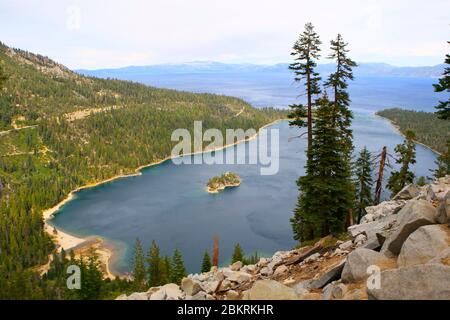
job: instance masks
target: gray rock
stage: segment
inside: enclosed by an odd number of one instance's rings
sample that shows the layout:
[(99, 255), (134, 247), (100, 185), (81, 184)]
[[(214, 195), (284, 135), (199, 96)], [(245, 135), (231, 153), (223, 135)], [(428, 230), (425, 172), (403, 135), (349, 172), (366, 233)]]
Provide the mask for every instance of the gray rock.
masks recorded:
[(343, 259), (343, 260), (333, 267), (331, 268), (324, 274), (317, 279), (312, 280), (311, 285), (310, 283), (310, 288), (319, 289), (323, 288), (324, 287), (329, 283), (335, 280), (337, 280), (341, 278), (341, 274), (345, 264), (346, 259)]
[(260, 271), (260, 274), (263, 276), (268, 276), (272, 274), (271, 270), (267, 267), (263, 267)]
[(379, 238), (373, 237), (369, 239), (360, 247), (364, 248), (377, 251), (378, 250), (381, 248), (381, 245), (378, 239)]
[(179, 286), (175, 284), (171, 283), (160, 287), (158, 291), (154, 292), (150, 297), (150, 300), (178, 300), (184, 297), (184, 295)]
[(298, 298), (295, 292), (292, 288), (286, 286), (276, 281), (266, 279), (268, 280), (260, 280), (256, 281), (251, 289), (247, 291), (243, 298), (250, 300), (297, 300)]
[(188, 295), (192, 296), (201, 291), (201, 287), (199, 283), (189, 278), (183, 278), (181, 284), (181, 289)]
[(406, 204), (406, 200), (397, 200), (393, 201), (385, 201), (375, 206), (370, 206), (365, 208), (367, 213), (361, 220), (361, 224), (372, 222), (380, 219), (386, 216), (396, 214)]
[(367, 272), (367, 268), (372, 265), (377, 265), (387, 260), (385, 256), (378, 252), (371, 250), (363, 248), (359, 248), (349, 254), (342, 272), (341, 278), (342, 282), (347, 283), (352, 283), (361, 281), (366, 279), (369, 275)]
[(123, 294), (119, 296), (114, 300), (128, 300), (127, 297), (127, 295), (125, 294)]
[(381, 274), (381, 285), (379, 289), (367, 289), (369, 299), (386, 300), (446, 300), (450, 299), (450, 267), (438, 264), (424, 264), (383, 271)]
[(398, 214), (399, 216), (398, 226), (392, 234), (386, 239), (380, 251), (387, 256), (398, 255), (404, 242), (410, 234), (422, 226), (433, 224), (435, 223), (436, 209), (428, 202), (424, 200), (410, 200), (401, 210)]
[(310, 287), (312, 280), (304, 280), (304, 281), (297, 283), (293, 288), (296, 293), (300, 296), (301, 295), (309, 292)]
[(339, 281), (334, 281), (326, 286), (323, 290), (322, 295), (322, 300), (327, 300), (342, 299), (347, 292), (348, 291), (348, 287), (344, 284)]
[(277, 276), (282, 275), (288, 272), (288, 267), (284, 265), (281, 265), (277, 267), (274, 273), (274, 276)]
[(368, 239), (376, 237), (376, 233), (390, 228), (395, 224), (398, 217), (395, 213), (391, 215), (388, 215), (377, 220), (369, 223), (364, 223), (356, 225), (351, 226), (347, 229), (353, 239), (354, 238), (363, 232), (367, 237)]
[(213, 281), (209, 281), (201, 283), (201, 286), (204, 292), (205, 291), (207, 293), (213, 293), (217, 291), (219, 286), (221, 282), (222, 281), (215, 280), (211, 280)]
[(320, 253), (316, 253), (308, 257), (304, 260), (306, 263), (311, 262), (317, 261), (317, 259), (321, 256)]
[(450, 229), (444, 225), (429, 225), (421, 227), (414, 232), (407, 238), (402, 247), (398, 259), (398, 266), (408, 266), (426, 263), (448, 248), (450, 244)]
[(147, 293), (145, 292), (137, 292), (133, 293), (125, 299), (128, 300), (149, 300), (149, 297)]
[(439, 205), (437, 210), (437, 214), (436, 218), (437, 222), (441, 224), (448, 223), (450, 222), (450, 191), (449, 193), (448, 191), (443, 200)]
[(243, 263), (240, 261), (238, 261), (236, 262), (231, 265), (230, 264), (230, 269), (233, 271), (238, 271), (243, 267)]
[(226, 299), (229, 300), (238, 300), (239, 298), (239, 293), (233, 290), (229, 290), (226, 294)]
[(354, 244), (358, 247), (364, 244), (367, 240), (367, 236), (364, 234), (362, 233), (360, 234), (353, 240)]
[(424, 185), (426, 186), (422, 187), (419, 194), (415, 199), (421, 200), (425, 200), (429, 202), (430, 202), (436, 199), (436, 196), (434, 192), (432, 187), (429, 185)]
[(418, 196), (420, 192), (420, 189), (415, 185), (414, 184), (410, 184), (410, 185), (405, 186), (398, 194), (393, 197), (393, 200), (409, 200), (414, 198)]
[(207, 296), (206, 292), (202, 291), (199, 292), (193, 296), (192, 295), (192, 300), (206, 300), (206, 296)]
[(353, 245), (353, 241), (351, 240), (349, 240), (345, 242), (340, 245), (339, 244), (339, 249), (344, 250), (349, 250)]
[(447, 249), (439, 253), (439, 255), (435, 257), (427, 263), (434, 264), (443, 264), (449, 266), (450, 266), (450, 248), (447, 248)]
[(247, 282), (251, 280), (252, 278), (252, 276), (245, 272), (238, 271), (234, 272), (227, 277), (228, 280), (231, 281), (235, 282), (239, 284)]

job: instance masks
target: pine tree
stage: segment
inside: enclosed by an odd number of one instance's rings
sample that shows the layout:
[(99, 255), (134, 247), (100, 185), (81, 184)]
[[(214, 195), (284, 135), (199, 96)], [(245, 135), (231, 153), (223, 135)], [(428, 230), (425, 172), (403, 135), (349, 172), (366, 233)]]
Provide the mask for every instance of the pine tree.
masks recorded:
[(172, 269), (172, 263), (170, 259), (170, 257), (166, 256), (165, 258), (160, 260), (161, 276), (161, 282), (162, 284), (166, 284), (170, 282), (171, 281)]
[(134, 248), (133, 271), (132, 273), (133, 277), (133, 287), (135, 291), (141, 291), (145, 289), (146, 285), (146, 278), (145, 261), (144, 252), (140, 240), (136, 239)]
[(177, 248), (174, 253), (172, 261), (173, 263), (173, 269), (172, 273), (171, 280), (173, 283), (180, 284), (182, 279), (187, 275), (183, 260), (181, 253)]
[(3, 65), (1, 59), (0, 61), (0, 89), (2, 89), (4, 85), (8, 78), (8, 77), (5, 71), (4, 70)]
[(317, 100), (316, 105), (318, 105), (315, 116), (314, 136), (312, 147), (307, 153), (306, 175), (301, 177), (298, 181), (300, 194), (297, 206), (294, 212), (294, 216), (291, 220), (295, 239), (301, 241), (309, 240), (331, 234), (337, 234), (343, 232), (345, 219), (353, 204), (354, 198), (353, 187), (351, 179), (351, 174), (348, 163), (347, 148), (342, 142), (342, 132), (337, 126), (342, 115), (325, 94), (323, 97)]
[(448, 150), (444, 153), (440, 154), (435, 162), (437, 166), (437, 169), (435, 169), (433, 174), (436, 179), (439, 178), (446, 176), (446, 175), (450, 175), (450, 140), (448, 140), (446, 145)]
[[(450, 67), (448, 66), (447, 66), (444, 71), (443, 75), (441, 79), (439, 79), (439, 83), (433, 85), (435, 89), (436, 92), (450, 92)], [(450, 120), (450, 99), (449, 97), (447, 101), (440, 101), (438, 106), (435, 107), (439, 111), (435, 112), (438, 114), (439, 118), (446, 120)], [(450, 54), (446, 54), (445, 64), (450, 65)], [(450, 42), (447, 43), (450, 44)]]
[(371, 161), (371, 154), (365, 146), (361, 151), (359, 157), (355, 163), (355, 174), (356, 194), (356, 201), (355, 205), (358, 216), (357, 221), (359, 224), (361, 219), (365, 214), (365, 208), (373, 204), (372, 193), (373, 177)]
[(147, 256), (148, 272), (149, 286), (152, 287), (160, 286), (162, 283), (162, 274), (161, 265), (160, 250), (155, 241), (153, 240)]
[[(289, 68), (294, 71), (296, 82), (303, 82), (306, 89), (307, 102), (306, 109), (304, 105), (300, 104), (295, 104), (290, 106), (292, 111), (289, 117), (293, 119), (290, 123), (291, 125), (301, 127), (307, 126), (308, 130), (308, 150), (311, 146), (312, 142), (312, 118), (313, 96), (321, 93), (319, 83), (321, 78), (315, 70), (317, 66), (316, 60), (320, 58), (320, 48), (321, 42), (319, 37), (314, 30), (314, 26), (310, 23), (306, 23), (304, 31), (294, 45), (291, 54), (294, 58), (294, 63), (291, 64)], [(302, 119), (307, 118), (307, 123)]]
[(236, 244), (234, 248), (233, 254), (232, 257), (232, 263), (234, 263), (238, 261), (243, 262), (244, 262), (245, 258), (244, 252), (243, 251), (240, 245), (241, 244)]
[(347, 49), (348, 43), (345, 42), (339, 33), (336, 39), (331, 41), (331, 53), (328, 57), (328, 59), (334, 59), (336, 63), (336, 68), (335, 72), (330, 74), (325, 84), (326, 87), (332, 88), (334, 96), (333, 102), (336, 108), (338, 108), (339, 116), (336, 120), (339, 128), (342, 132), (343, 143), (346, 144), (349, 158), (353, 149), (352, 136), (352, 132), (350, 128), (353, 117), (352, 113), (349, 108), (350, 100), (347, 90), (348, 86), (348, 80), (354, 80), (352, 68), (358, 65), (346, 55), (350, 51)]
[(388, 181), (387, 188), (391, 190), (392, 194), (395, 195), (405, 187), (409, 183), (413, 183), (415, 176), (413, 172), (409, 170), (409, 165), (416, 163), (416, 157), (415, 144), (414, 140), (415, 136), (414, 132), (410, 131), (405, 132), (405, 139), (403, 143), (396, 146), (395, 151), (398, 155), (398, 157), (395, 162), (401, 165), (401, 166), (399, 171), (393, 171)]
[(212, 265), (210, 256), (207, 250), (205, 250), (205, 251), (202, 263), (201, 270), (202, 273), (209, 272), (211, 269)]

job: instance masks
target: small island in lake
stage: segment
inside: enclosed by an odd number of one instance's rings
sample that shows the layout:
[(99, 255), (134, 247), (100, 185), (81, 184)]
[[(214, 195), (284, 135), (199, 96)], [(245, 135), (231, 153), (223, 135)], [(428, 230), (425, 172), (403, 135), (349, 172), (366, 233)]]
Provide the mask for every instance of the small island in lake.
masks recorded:
[(231, 172), (227, 172), (223, 174), (224, 175), (214, 177), (209, 180), (207, 184), (207, 189), (208, 193), (218, 193), (228, 187), (236, 187), (240, 186), (241, 182), (241, 178), (235, 173)]

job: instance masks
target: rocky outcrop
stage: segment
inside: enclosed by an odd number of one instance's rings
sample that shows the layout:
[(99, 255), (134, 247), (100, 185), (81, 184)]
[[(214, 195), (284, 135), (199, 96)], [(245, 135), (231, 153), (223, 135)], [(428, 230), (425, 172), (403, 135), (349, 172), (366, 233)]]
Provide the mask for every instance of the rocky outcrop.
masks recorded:
[(286, 286), (276, 281), (272, 280), (260, 280), (255, 282), (251, 289), (243, 293), (243, 300), (295, 300), (299, 299), (299, 297), (292, 288)]
[(449, 248), (450, 244), (450, 228), (445, 225), (430, 225), (421, 227), (409, 236), (402, 246), (398, 259), (399, 266), (409, 266), (419, 264), (423, 264), (438, 256), (443, 251)]
[(367, 271), (369, 266), (376, 265), (380, 267), (380, 268), (384, 268), (390, 264), (389, 260), (382, 254), (378, 252), (368, 249), (363, 248), (359, 248), (354, 251), (348, 255), (343, 270), (341, 279), (343, 283), (347, 283), (358, 282), (366, 279), (369, 275)]
[(426, 225), (430, 225), (436, 223), (436, 208), (431, 203), (424, 200), (411, 200), (398, 212), (399, 219), (398, 224), (393, 232), (386, 240), (380, 251), (388, 256), (398, 255), (404, 242), (408, 237), (412, 233), (420, 227)]
[(381, 274), (381, 283), (379, 288), (371, 289), (367, 289), (368, 293), (369, 299), (386, 300), (423, 300), (450, 299), (450, 267), (439, 264), (423, 264), (384, 271)]
[(393, 197), (393, 200), (409, 200), (419, 196), (421, 190), (415, 185), (414, 184), (410, 184), (410, 185), (405, 186), (398, 194)]
[(192, 274), (182, 280), (181, 285), (171, 284), (154, 288), (144, 292), (119, 296), (117, 300), (239, 300), (243, 299), (258, 300), (301, 300), (322, 299), (326, 300), (395, 299), (450, 299), (450, 229), (448, 225), (450, 192), (450, 175), (423, 187), (407, 186), (396, 196), (396, 200), (389, 201), (367, 208), (367, 216), (362, 219), (361, 223), (348, 228), (348, 238), (341, 241), (328, 236), (313, 245), (293, 250), (276, 252), (272, 257), (263, 257), (255, 265), (245, 265), (241, 262), (234, 263), (228, 267), (221, 268), (213, 267), (210, 272), (199, 274)]

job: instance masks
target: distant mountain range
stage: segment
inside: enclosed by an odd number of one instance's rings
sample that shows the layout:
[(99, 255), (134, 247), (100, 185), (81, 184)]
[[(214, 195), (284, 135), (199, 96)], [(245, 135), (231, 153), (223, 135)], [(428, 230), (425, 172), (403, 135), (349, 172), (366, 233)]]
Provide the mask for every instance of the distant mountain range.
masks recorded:
[[(103, 78), (120, 78), (133, 76), (154, 75), (183, 74), (227, 74), (248, 73), (252, 74), (263, 73), (291, 73), (287, 63), (283, 63), (272, 65), (242, 64), (231, 64), (207, 61), (203, 61), (178, 64), (164, 64), (144, 66), (131, 66), (122, 68), (112, 69), (84, 70), (75, 70), (79, 73), (85, 75)], [(383, 63), (362, 63), (355, 70), (355, 76), (370, 76), (403, 77), (436, 78), (441, 76), (445, 68), (444, 64), (434, 66), (412, 67), (398, 67)], [(323, 75), (331, 73), (334, 69), (334, 64), (319, 64), (318, 71)]]

